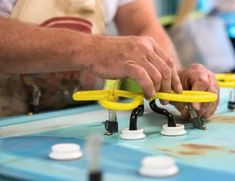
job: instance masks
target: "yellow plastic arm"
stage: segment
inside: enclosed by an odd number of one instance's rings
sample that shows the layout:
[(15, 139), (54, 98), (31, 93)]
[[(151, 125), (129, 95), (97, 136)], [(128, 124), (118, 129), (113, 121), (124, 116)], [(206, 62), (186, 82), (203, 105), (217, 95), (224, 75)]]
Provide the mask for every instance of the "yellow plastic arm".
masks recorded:
[(112, 96), (106, 97), (100, 100), (99, 99), (99, 104), (103, 107), (107, 109), (114, 110), (123, 111), (132, 110), (139, 106), (141, 104), (143, 104), (143, 94), (139, 93), (135, 93), (124, 91), (122, 91), (118, 90), (120, 91), (115, 91), (116, 96), (118, 97), (122, 97), (134, 99), (133, 100), (132, 102), (128, 102), (122, 103), (118, 102), (114, 99), (112, 99)]
[[(126, 91), (120, 90), (102, 90), (98, 91), (81, 91), (77, 92), (73, 95), (73, 99), (79, 101), (95, 101), (97, 100), (101, 106), (107, 109), (114, 110), (123, 111), (132, 110), (141, 104), (143, 104), (143, 94), (141, 93), (134, 93)], [(131, 102), (117, 102), (117, 100), (120, 96), (121, 97), (133, 99), (133, 101)]]
[(217, 80), (220, 87), (229, 88), (235, 88), (235, 74), (228, 73), (226, 74), (216, 74), (216, 80)]
[[(79, 101), (98, 101), (101, 106), (107, 109), (114, 110), (123, 111), (132, 110), (141, 104), (143, 104), (143, 97), (144, 99), (143, 93), (136, 93), (120, 90), (99, 90), (97, 91), (80, 91), (76, 92), (73, 96), (73, 99)], [(154, 98), (153, 98), (149, 100), (158, 99), (167, 100), (171, 101), (180, 102), (189, 102), (187, 103), (196, 102), (213, 102), (217, 100), (217, 95), (213, 93), (201, 91), (184, 91), (180, 94), (174, 93), (168, 93), (158, 92)], [(118, 97), (122, 97), (132, 99), (132, 101), (130, 102), (118, 102)]]
[(230, 81), (228, 82), (218, 82), (219, 86), (225, 88), (235, 88), (235, 82)]
[(109, 92), (108, 90), (98, 90), (94, 91), (79, 91), (73, 94), (73, 99), (77, 101), (97, 101), (105, 97), (108, 97), (106, 96), (110, 93)]
[(154, 98), (153, 98), (149, 100), (158, 99), (171, 101), (180, 102), (186, 102), (190, 103), (195, 102), (213, 102), (217, 100), (217, 95), (213, 93), (209, 92), (199, 91), (184, 91), (180, 94), (174, 93), (168, 93), (158, 92)]

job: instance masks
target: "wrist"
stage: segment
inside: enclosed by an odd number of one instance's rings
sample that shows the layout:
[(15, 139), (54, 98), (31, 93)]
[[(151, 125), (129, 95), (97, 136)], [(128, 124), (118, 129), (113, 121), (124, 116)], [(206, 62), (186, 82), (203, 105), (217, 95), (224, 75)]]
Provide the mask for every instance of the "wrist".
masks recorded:
[(88, 34), (79, 32), (74, 32), (70, 35), (70, 39), (71, 41), (69, 45), (70, 49), (69, 52), (69, 56), (71, 61), (71, 65), (72, 69), (81, 70), (90, 70), (90, 67), (93, 66), (94, 61), (97, 59), (96, 54), (95, 47), (97, 44), (96, 36)]

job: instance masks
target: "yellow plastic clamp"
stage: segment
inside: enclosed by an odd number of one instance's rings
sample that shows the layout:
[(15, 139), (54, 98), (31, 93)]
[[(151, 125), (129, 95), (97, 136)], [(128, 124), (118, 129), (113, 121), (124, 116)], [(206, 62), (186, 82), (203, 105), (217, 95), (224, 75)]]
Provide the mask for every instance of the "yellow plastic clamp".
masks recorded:
[[(76, 92), (73, 96), (73, 99), (79, 101), (86, 101), (97, 100), (101, 106), (107, 109), (113, 110), (122, 111), (132, 110), (141, 104), (143, 104), (143, 94), (141, 93), (136, 93), (120, 90), (100, 90), (98, 91), (80, 91)], [(121, 97), (133, 99), (132, 102), (118, 102), (118, 98)]]
[(235, 88), (235, 74), (228, 73), (226, 74), (216, 74), (216, 80), (217, 80), (220, 87), (229, 88)]
[(156, 96), (150, 100), (157, 99), (166, 100), (170, 101), (179, 102), (185, 102), (189, 103), (196, 102), (213, 102), (217, 100), (217, 95), (213, 93), (209, 92), (201, 91), (183, 91), (183, 92), (179, 94), (177, 93), (166, 93), (160, 92), (156, 93)]
[[(143, 99), (144, 97), (143, 93), (136, 93), (120, 90), (100, 90), (98, 91), (81, 91), (77, 92), (73, 95), (73, 99), (79, 101), (98, 101), (101, 106), (107, 109), (114, 110), (123, 111), (132, 110), (141, 104), (143, 104)], [(213, 102), (217, 100), (217, 95), (213, 93), (209, 92), (199, 91), (183, 91), (183, 92), (179, 94), (175, 93), (168, 93), (158, 92), (154, 98), (150, 99), (150, 101), (154, 99), (159, 99), (177, 102), (189, 102), (187, 103), (195, 102)], [(118, 102), (119, 97), (129, 98), (132, 99), (132, 102)]]

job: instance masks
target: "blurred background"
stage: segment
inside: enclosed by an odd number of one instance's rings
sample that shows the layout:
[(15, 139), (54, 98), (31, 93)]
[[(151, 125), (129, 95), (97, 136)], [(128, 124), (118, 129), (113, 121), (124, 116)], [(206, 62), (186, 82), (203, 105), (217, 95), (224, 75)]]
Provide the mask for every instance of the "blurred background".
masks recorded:
[[(215, 73), (228, 72), (235, 72), (235, 0), (153, 0), (154, 2), (156, 13), (160, 19), (161, 23), (167, 31), (173, 42), (183, 66), (186, 67), (193, 63), (198, 63), (202, 64)], [(124, 89), (128, 89), (133, 91), (138, 90), (132, 81), (127, 81), (124, 85)], [(115, 28), (112, 26), (107, 29), (110, 34), (115, 34)]]
[[(224, 21), (228, 35), (233, 43), (233, 47), (235, 44), (235, 0), (196, 0), (196, 5), (193, 10), (194, 15), (197, 16), (205, 16), (210, 14), (211, 13), (216, 12), (217, 15)], [(174, 20), (174, 16), (177, 12), (178, 8), (183, 4), (180, 3), (184, 3), (187, 1), (177, 0), (154, 0), (155, 6), (156, 11), (159, 17), (161, 17), (161, 22), (165, 25), (170, 25)]]

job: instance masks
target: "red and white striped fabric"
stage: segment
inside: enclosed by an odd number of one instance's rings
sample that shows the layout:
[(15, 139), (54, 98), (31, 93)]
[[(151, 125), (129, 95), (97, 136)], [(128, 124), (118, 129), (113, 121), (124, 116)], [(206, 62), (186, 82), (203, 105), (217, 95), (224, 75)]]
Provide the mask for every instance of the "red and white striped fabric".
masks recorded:
[(87, 33), (91, 33), (92, 31), (92, 23), (89, 21), (81, 18), (75, 17), (56, 17), (52, 18), (43, 22), (41, 25), (42, 26), (58, 28), (67, 28), (73, 30), (82, 32)]

